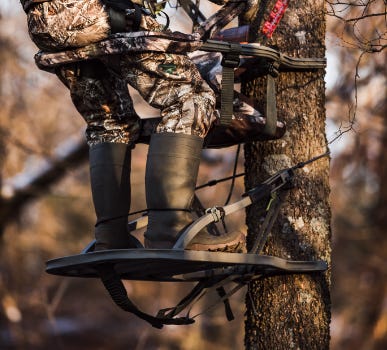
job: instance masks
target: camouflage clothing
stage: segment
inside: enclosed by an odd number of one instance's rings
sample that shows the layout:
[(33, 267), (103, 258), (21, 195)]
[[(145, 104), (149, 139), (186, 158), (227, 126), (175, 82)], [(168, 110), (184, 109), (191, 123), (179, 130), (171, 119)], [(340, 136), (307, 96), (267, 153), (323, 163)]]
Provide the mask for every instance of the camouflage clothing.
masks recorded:
[(81, 47), (91, 43), (99, 41), (106, 38), (110, 33), (110, 29), (108, 13), (98, 0), (79, 1), (75, 0), (55, 0), (57, 1), (43, 3), (39, 5), (35, 5), (28, 13), (28, 27), (31, 38), (40, 49), (48, 51), (59, 51), (71, 47)]
[(86, 136), (87, 141), (90, 146), (103, 142), (128, 143), (137, 141), (140, 131), (140, 120), (133, 108), (132, 100), (129, 94), (126, 82), (118, 77), (109, 73), (108, 69), (100, 62), (95, 60), (93, 61), (87, 61), (59, 67), (56, 72), (61, 81), (69, 88), (72, 100), (75, 107), (87, 123)]
[(35, 56), (35, 62), (40, 69), (53, 72), (56, 67), (74, 62), (95, 59), (99, 59), (103, 56), (123, 55), (127, 56), (144, 52), (185, 54), (200, 49), (203, 44), (198, 35), (186, 34), (175, 32), (171, 33), (140, 31), (141, 32), (124, 33), (120, 33), (109, 36), (109, 38), (96, 43), (91, 44), (84, 47), (76, 48), (58, 52), (49, 52), (39, 51)]
[[(191, 134), (203, 137), (208, 133), (214, 115), (215, 101), (214, 93), (201, 77), (196, 67), (185, 54), (157, 53), (139, 53), (140, 54), (106, 56), (102, 60), (104, 64), (92, 62), (74, 63), (57, 68), (56, 73), (69, 89), (74, 104), (87, 123), (87, 140), (90, 145), (102, 142), (115, 142), (128, 143), (135, 142), (138, 136), (139, 126), (138, 116), (134, 112), (132, 102), (126, 87), (127, 82), (133, 86), (149, 104), (161, 110), (162, 119), (155, 132), (171, 132)], [(105, 39), (111, 34), (107, 7), (99, 0), (53, 0), (49, 2), (38, 3), (32, 6), (28, 12), (28, 27), (31, 38), (40, 49), (52, 52), (82, 46)], [(161, 32), (162, 26), (150, 16), (142, 15), (140, 30)], [(93, 69), (94, 65), (98, 65), (99, 69)]]

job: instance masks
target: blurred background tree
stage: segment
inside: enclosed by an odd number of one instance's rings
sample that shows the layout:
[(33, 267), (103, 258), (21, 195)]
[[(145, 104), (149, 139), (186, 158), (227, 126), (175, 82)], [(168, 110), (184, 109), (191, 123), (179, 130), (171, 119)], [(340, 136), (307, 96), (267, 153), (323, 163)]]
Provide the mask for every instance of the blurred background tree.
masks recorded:
[(387, 283), (386, 268), (387, 242), (385, 232), (386, 205), (387, 201), (385, 184), (386, 178), (386, 130), (387, 125), (386, 96), (386, 1), (327, 1), (329, 31), (327, 37), (328, 59), (337, 70), (332, 71), (327, 86), (327, 122), (328, 130), (340, 130), (335, 135), (341, 137), (331, 145), (334, 155), (331, 166), (331, 198), (333, 210), (333, 262), (332, 299), (333, 303), (332, 346), (338, 349), (385, 349), (387, 342)]
[[(244, 293), (231, 300), (238, 319), (227, 324), (221, 310), (200, 318), (195, 325), (181, 328), (167, 327), (160, 332), (115, 308), (98, 281), (55, 278), (44, 273), (44, 262), (48, 259), (78, 252), (90, 241), (94, 217), (88, 183), (88, 173), (83, 146), (83, 122), (72, 105), (66, 90), (54, 76), (40, 71), (34, 66), (33, 57), (36, 49), (28, 37), (24, 14), (18, 1), (2, 0), (0, 6), (0, 96), (1, 100), (0, 121), (0, 221), (1, 234), (0, 279), (0, 349), (94, 348), (99, 349), (243, 349)], [(328, 66), (326, 83), (327, 134), (329, 140), (339, 137), (331, 144), (332, 158), (330, 179), (333, 217), (332, 349), (385, 349), (387, 340), (387, 311), (385, 210), (387, 193), (384, 183), (387, 175), (385, 149), (386, 144), (385, 63), (384, 49), (386, 44), (385, 2), (381, 0), (364, 1), (327, 1), (328, 20), (327, 48)], [(185, 286), (130, 283), (127, 289), (139, 303), (155, 309), (173, 304)], [(208, 151), (202, 167), (200, 182), (230, 174), (234, 150)], [(133, 163), (133, 210), (144, 209), (143, 186), (146, 146), (141, 145), (135, 148)], [(198, 193), (207, 205), (224, 201), (218, 193), (227, 193), (226, 185), (220, 190), (212, 188)], [(190, 30), (189, 17), (170, 9), (172, 27), (185, 23), (185, 32)], [(236, 197), (243, 191), (243, 179), (237, 183)], [(43, 177), (47, 169), (56, 170), (49, 179)], [(29, 201), (15, 202), (16, 196), (21, 194)], [(234, 225), (243, 226), (243, 217), (237, 217)], [(211, 13), (204, 0), (204, 12)], [(244, 164), (241, 156), (240, 167)]]

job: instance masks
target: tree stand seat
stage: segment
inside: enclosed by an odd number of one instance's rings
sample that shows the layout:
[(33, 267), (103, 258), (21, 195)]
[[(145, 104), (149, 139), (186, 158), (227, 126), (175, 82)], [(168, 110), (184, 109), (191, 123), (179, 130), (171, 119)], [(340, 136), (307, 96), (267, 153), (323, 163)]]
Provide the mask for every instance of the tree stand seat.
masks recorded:
[[(326, 64), (325, 59), (315, 58), (293, 58), (285, 55), (271, 48), (252, 43), (248, 44), (211, 40), (203, 41), (199, 34), (185, 34), (178, 32), (169, 33), (153, 32), (133, 32), (114, 34), (107, 39), (90, 45), (61, 52), (48, 53), (40, 51), (35, 56), (35, 62), (40, 69), (54, 73), (57, 67), (64, 65), (86, 60), (103, 60), (110, 55), (120, 55), (151, 52), (163, 52), (181, 54), (203, 51), (207, 54), (191, 57), (202, 76), (214, 91), (217, 98), (218, 118), (205, 142), (205, 148), (221, 148), (245, 142), (274, 140), (282, 137), (286, 131), (285, 124), (277, 120), (277, 112), (275, 92), (275, 78), (280, 72), (295, 71), (307, 71), (324, 68)], [(234, 90), (234, 84), (241, 78), (255, 79), (260, 76), (267, 76), (267, 87), (265, 111), (263, 116), (257, 110), (258, 106), (257, 102)], [(151, 128), (157, 122), (157, 118), (153, 121), (143, 121), (144, 130), (140, 138), (140, 142), (148, 142)], [(217, 82), (217, 76), (221, 72), (221, 83)]]

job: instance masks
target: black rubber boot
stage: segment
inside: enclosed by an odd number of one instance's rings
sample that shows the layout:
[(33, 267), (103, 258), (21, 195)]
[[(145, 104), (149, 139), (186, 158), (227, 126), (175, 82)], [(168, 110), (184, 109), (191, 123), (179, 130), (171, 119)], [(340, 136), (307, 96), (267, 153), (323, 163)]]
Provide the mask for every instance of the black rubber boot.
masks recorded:
[(96, 242), (94, 251), (110, 249), (119, 249), (136, 248), (138, 245), (136, 238), (130, 235), (127, 229), (128, 217), (130, 206), (130, 194), (131, 147), (125, 144), (117, 143), (102, 143), (91, 147), (89, 152), (90, 160), (90, 174), (92, 195), (97, 219), (95, 227), (95, 234)]
[[(198, 172), (203, 141), (200, 137), (184, 134), (168, 133), (152, 134), (148, 153), (145, 182), (146, 186), (146, 197), (148, 209), (148, 224), (145, 236), (145, 247), (149, 248), (164, 249), (172, 248), (181, 233), (192, 221), (190, 210), (192, 205)], [(187, 249), (202, 250), (224, 250), (231, 251), (244, 243), (244, 235), (238, 232), (234, 232), (216, 236), (202, 230), (188, 245)]]

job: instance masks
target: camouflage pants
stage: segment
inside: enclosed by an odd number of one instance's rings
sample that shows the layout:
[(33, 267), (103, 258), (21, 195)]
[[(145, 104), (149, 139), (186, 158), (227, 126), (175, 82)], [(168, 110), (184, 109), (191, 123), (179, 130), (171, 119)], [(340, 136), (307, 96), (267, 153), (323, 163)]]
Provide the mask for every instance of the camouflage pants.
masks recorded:
[[(215, 98), (214, 93), (200, 75), (196, 67), (186, 55), (151, 53), (141, 53), (143, 54), (107, 56), (98, 61), (77, 63), (61, 67), (57, 72), (58, 77), (69, 89), (73, 103), (87, 123), (86, 137), (90, 145), (105, 142), (134, 143), (139, 135), (140, 124), (127, 88), (127, 83), (135, 88), (151, 106), (160, 109), (161, 119), (155, 132), (170, 132), (190, 134), (205, 137), (214, 118)], [(28, 25), (31, 38), (40, 49), (47, 51), (54, 51), (83, 46), (107, 38), (110, 33), (109, 20), (105, 6), (98, 0), (54, 0), (36, 5), (28, 12)], [(141, 21), (140, 30), (161, 31), (161, 26), (152, 17), (143, 15)]]

